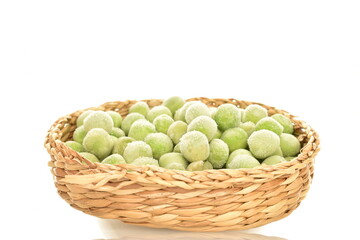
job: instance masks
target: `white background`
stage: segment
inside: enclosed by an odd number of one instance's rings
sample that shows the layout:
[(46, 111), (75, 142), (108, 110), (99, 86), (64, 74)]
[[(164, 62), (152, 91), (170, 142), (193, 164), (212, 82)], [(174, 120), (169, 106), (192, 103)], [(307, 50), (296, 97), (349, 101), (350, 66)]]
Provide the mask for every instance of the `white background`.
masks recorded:
[[(360, 9), (358, 1), (198, 1), (194, 0), (169, 1), (89, 1), (18, 1), (2, 0), (0, 4), (0, 82), (1, 86), (0, 149), (1, 217), (3, 221), (0, 234), (3, 239), (189, 239), (358, 239), (359, 195), (359, 134), (360, 102), (358, 82), (360, 78)], [(236, 231), (213, 234), (188, 233), (133, 227), (116, 222), (98, 219), (73, 209), (57, 195), (47, 163), (49, 157), (43, 145), (47, 130), (57, 118), (80, 109), (99, 105), (108, 101), (132, 99), (164, 98), (177, 95), (187, 98), (199, 96), (229, 98), (262, 102), (290, 112), (301, 117), (320, 133), (322, 149), (316, 158), (314, 179), (307, 197), (295, 211), (287, 218), (250, 231)]]

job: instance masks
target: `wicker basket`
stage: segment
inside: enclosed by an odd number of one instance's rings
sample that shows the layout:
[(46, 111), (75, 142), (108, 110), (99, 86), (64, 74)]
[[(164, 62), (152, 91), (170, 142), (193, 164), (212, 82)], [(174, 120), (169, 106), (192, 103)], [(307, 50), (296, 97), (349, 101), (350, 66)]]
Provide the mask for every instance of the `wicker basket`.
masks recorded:
[[(164, 228), (188, 231), (212, 231), (239, 230), (253, 228), (284, 218), (297, 208), (306, 195), (313, 176), (313, 170), (314, 158), (319, 150), (319, 141), (318, 134), (308, 125), (287, 112), (260, 103), (256, 103), (268, 109), (269, 115), (281, 113), (289, 117), (294, 123), (295, 134), (303, 145), (300, 154), (292, 161), (270, 166), (262, 166), (251, 169), (223, 169), (192, 172), (166, 169), (158, 167), (141, 167), (128, 164), (112, 165), (91, 162), (82, 157), (76, 152), (65, 146), (64, 142), (70, 139), (76, 127), (76, 118), (86, 109), (78, 111), (60, 118), (52, 125), (46, 137), (45, 146), (52, 159), (48, 164), (51, 168), (56, 188), (61, 197), (73, 207), (88, 214), (102, 218), (111, 219), (118, 219), (126, 223), (158, 228)], [(118, 101), (105, 103), (98, 107), (88, 108), (95, 110), (111, 110), (119, 112), (123, 116), (127, 115), (129, 107), (138, 101), (129, 100), (122, 102)], [(255, 102), (242, 101), (234, 99), (221, 99), (193, 98), (186, 101), (198, 100), (210, 106), (218, 106), (225, 103), (230, 103), (242, 108)], [(151, 107), (162, 104), (162, 99), (143, 100)], [(88, 165), (82, 164), (81, 161), (86, 161)]]

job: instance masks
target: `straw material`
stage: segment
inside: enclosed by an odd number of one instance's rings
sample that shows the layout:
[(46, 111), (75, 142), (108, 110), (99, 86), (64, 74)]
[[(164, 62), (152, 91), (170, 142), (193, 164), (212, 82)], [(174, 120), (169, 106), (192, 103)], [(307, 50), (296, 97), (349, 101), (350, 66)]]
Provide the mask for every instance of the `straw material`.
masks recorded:
[[(308, 125), (287, 112), (260, 103), (256, 103), (266, 108), (270, 115), (280, 113), (289, 117), (294, 123), (295, 134), (303, 145), (300, 154), (292, 161), (270, 166), (260, 166), (253, 169), (221, 169), (192, 172), (188, 171), (172, 170), (156, 167), (148, 167), (134, 166), (129, 164), (111, 165), (90, 162), (66, 146), (64, 142), (71, 139), (76, 126), (76, 120), (79, 115), (86, 110), (110, 110), (119, 112), (123, 117), (128, 114), (129, 107), (138, 101), (128, 100), (122, 102), (118, 101), (105, 103), (100, 106), (78, 111), (60, 118), (52, 125), (46, 137), (45, 146), (52, 159), (48, 164), (54, 177), (54, 182), (60, 196), (74, 208), (94, 216), (107, 219), (118, 219), (126, 223), (157, 228), (166, 228), (187, 231), (212, 231), (239, 230), (253, 228), (284, 218), (297, 208), (308, 192), (313, 175), (314, 158), (319, 150), (319, 138), (317, 133)], [(186, 101), (198, 100), (210, 106), (218, 106), (225, 103), (230, 103), (243, 108), (255, 102), (242, 101), (234, 99), (221, 99), (193, 98)], [(162, 100), (156, 99), (144, 100), (151, 107), (162, 104)]]

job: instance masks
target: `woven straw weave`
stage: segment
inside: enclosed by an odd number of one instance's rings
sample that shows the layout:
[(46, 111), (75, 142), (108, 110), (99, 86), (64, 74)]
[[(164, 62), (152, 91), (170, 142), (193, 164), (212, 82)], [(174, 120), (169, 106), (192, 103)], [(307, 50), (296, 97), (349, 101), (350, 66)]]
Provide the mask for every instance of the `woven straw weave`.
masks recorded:
[[(64, 142), (72, 138), (72, 134), (76, 128), (76, 120), (79, 115), (86, 110), (111, 110), (119, 112), (123, 117), (127, 115), (129, 107), (138, 101), (129, 100), (122, 102), (118, 101), (105, 103), (100, 106), (78, 111), (60, 118), (51, 126), (46, 137), (45, 146), (52, 159), (48, 164), (54, 177), (54, 182), (60, 196), (73, 207), (88, 214), (102, 218), (111, 219), (118, 219), (126, 223), (159, 228), (165, 228), (188, 231), (212, 231), (239, 230), (253, 228), (284, 218), (297, 208), (308, 192), (313, 175), (314, 158), (319, 150), (319, 141), (318, 134), (308, 125), (287, 112), (260, 103), (256, 103), (268, 109), (269, 115), (281, 113), (289, 117), (294, 123), (295, 134), (303, 145), (299, 156), (292, 161), (270, 166), (260, 166), (253, 169), (221, 169), (192, 172), (188, 171), (170, 170), (158, 167), (148, 167), (134, 166), (129, 164), (111, 165), (90, 162), (66, 146)], [(242, 101), (234, 99), (221, 99), (193, 98), (186, 101), (199, 100), (210, 106), (218, 106), (225, 103), (230, 103), (242, 108), (255, 102)], [(151, 107), (162, 104), (161, 99), (144, 100)], [(85, 161), (87, 165), (80, 162)]]

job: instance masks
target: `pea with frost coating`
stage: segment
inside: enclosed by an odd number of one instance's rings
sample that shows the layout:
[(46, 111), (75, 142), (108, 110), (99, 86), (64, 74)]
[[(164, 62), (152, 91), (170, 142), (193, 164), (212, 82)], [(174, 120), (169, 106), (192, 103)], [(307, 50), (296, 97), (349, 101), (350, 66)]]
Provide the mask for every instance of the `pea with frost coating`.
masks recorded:
[(224, 131), (221, 137), (222, 140), (228, 145), (230, 152), (231, 152), (237, 149), (242, 149), (247, 147), (247, 142), (248, 136), (246, 132), (242, 129), (238, 127), (236, 128), (231, 128)]
[(155, 159), (159, 159), (161, 156), (165, 154), (173, 151), (173, 143), (169, 136), (166, 135), (162, 133), (152, 133), (148, 135), (147, 135), (144, 140), (151, 148), (152, 150), (153, 156)]
[(160, 105), (162, 106), (156, 106), (150, 109), (146, 116), (147, 120), (148, 120), (152, 123), (155, 118), (160, 115), (165, 114), (171, 117), (173, 117), (171, 111), (167, 107)]
[(77, 119), (76, 123), (77, 127), (79, 127), (83, 125), (83, 122), (85, 118), (93, 112), (95, 111), (93, 110), (89, 110), (85, 111), (79, 115), (79, 117)]
[(159, 166), (159, 164), (157, 160), (151, 157), (140, 157), (136, 159), (130, 164), (134, 165), (139, 166)]
[(183, 155), (188, 161), (192, 162), (206, 160), (209, 156), (210, 152), (210, 148), (207, 137), (202, 133), (198, 131), (192, 131), (183, 135), (181, 139), (180, 140), (180, 150)]
[(170, 125), (168, 129), (167, 134), (172, 140), (175, 143), (173, 144), (177, 144), (179, 143), (182, 136), (187, 132), (187, 128), (188, 126), (185, 122), (181, 121), (176, 121)]
[(261, 119), (256, 123), (255, 130), (256, 131), (263, 129), (266, 129), (272, 131), (278, 135), (280, 136), (283, 132), (284, 129), (283, 126), (274, 119), (270, 117), (266, 117)]
[(197, 117), (202, 116), (206, 116), (210, 117), (211, 115), (209, 108), (203, 103), (202, 102), (198, 102), (191, 105), (186, 111), (185, 115), (185, 119), (188, 124)]
[(173, 97), (168, 98), (164, 101), (162, 105), (167, 106), (165, 107), (169, 108), (172, 113), (173, 114), (185, 104), (185, 102), (181, 97), (177, 96), (173, 96)]
[(256, 158), (260, 159), (264, 159), (272, 155), (280, 146), (280, 137), (276, 134), (273, 132), (268, 130), (262, 129), (263, 130), (256, 131), (249, 137), (248, 142), (249, 148), (251, 152)]
[(299, 140), (293, 135), (285, 133), (284, 133), (280, 135), (280, 146), (284, 157), (295, 157), (300, 151), (301, 146)]
[(165, 114), (163, 114), (158, 116), (154, 119), (153, 124), (154, 124), (157, 131), (162, 133), (167, 134), (168, 129), (173, 122), (174, 124), (174, 120), (169, 116)]
[(289, 118), (281, 114), (275, 114), (271, 116), (274, 119), (280, 124), (283, 126), (283, 132), (286, 133), (293, 134), (294, 131), (293, 124)]
[(92, 128), (86, 135), (83, 141), (83, 146), (86, 151), (95, 155), (97, 158), (102, 159), (106, 157), (111, 153), (113, 146), (114, 143), (110, 135), (104, 129), (100, 128)]
[(285, 161), (285, 160), (282, 156), (274, 155), (275, 156), (271, 156), (265, 159), (262, 163), (262, 164), (267, 165), (274, 165)]
[(230, 169), (249, 168), (253, 168), (260, 165), (259, 161), (255, 158), (249, 155), (245, 154), (238, 154), (240, 155), (236, 155), (232, 160), (227, 162), (226, 167), (226, 168)]
[(108, 111), (105, 113), (109, 114), (113, 121), (113, 126), (117, 128), (120, 128), (122, 121), (122, 117), (118, 112), (112, 111)]
[(122, 155), (123, 157), (124, 151), (125, 149), (128, 144), (135, 141), (135, 139), (128, 137), (119, 137), (114, 143), (113, 149), (112, 152), (114, 154), (116, 153)]
[(124, 119), (121, 125), (121, 128), (125, 133), (127, 136), (128, 134), (132, 124), (136, 121), (140, 119), (145, 119), (145, 117), (139, 113), (129, 113)]
[(223, 140), (219, 139), (213, 139), (210, 143), (210, 154), (207, 160), (212, 164), (213, 168), (214, 168), (218, 169), (223, 167), (226, 163), (228, 159), (229, 155), (229, 150), (228, 146)]
[(196, 171), (209, 170), (213, 169), (213, 168), (212, 164), (208, 161), (195, 161), (197, 162), (193, 162), (189, 164), (186, 170), (191, 171)]
[(131, 163), (136, 159), (140, 157), (148, 157), (152, 158), (153, 157), (151, 148), (149, 145), (142, 141), (133, 141), (135, 142), (128, 143), (124, 151), (123, 157), (124, 157), (127, 163)]
[(156, 129), (154, 125), (148, 121), (144, 119), (139, 119), (133, 123), (129, 131), (129, 132), (128, 136), (135, 139), (136, 140), (144, 140), (147, 135), (151, 133), (155, 133), (156, 131)]
[(102, 111), (95, 111), (91, 113), (84, 119), (83, 125), (85, 131), (88, 132), (92, 129), (97, 128), (101, 128), (105, 130), (105, 131), (109, 133), (112, 129), (114, 125), (113, 121), (109, 114), (106, 113)]
[(81, 143), (77, 143), (79, 142), (68, 140), (70, 141), (65, 142), (65, 145), (72, 149), (73, 150), (79, 152), (84, 152), (84, 149)]
[(119, 154), (112, 154), (110, 155), (103, 160), (102, 163), (111, 164), (126, 164), (126, 162), (124, 158)]
[(243, 122), (251, 121), (256, 124), (259, 120), (268, 116), (267, 110), (263, 107), (259, 105), (255, 104), (251, 104), (245, 108), (243, 118)]
[(215, 121), (210, 117), (206, 116), (200, 116), (198, 117), (197, 117), (191, 121), (187, 128), (187, 132), (194, 131), (194, 130), (197, 131), (201, 132), (204, 133), (210, 142), (214, 137), (217, 131), (217, 125)]
[(240, 121), (241, 123), (241, 114), (239, 110), (235, 105), (227, 103), (228, 104), (223, 104), (219, 106), (217, 111), (214, 116), (214, 119), (218, 125), (219, 129), (222, 131), (224, 131), (228, 129), (238, 127), (239, 123)]
[(139, 101), (141, 102), (138, 102), (133, 105), (129, 108), (129, 113), (138, 113), (144, 116), (146, 116), (150, 109), (147, 103), (145, 102)]
[(85, 131), (83, 126), (79, 126), (81, 127), (76, 128), (73, 134), (73, 140), (77, 142), (82, 144), (83, 140), (86, 135), (87, 132)]

